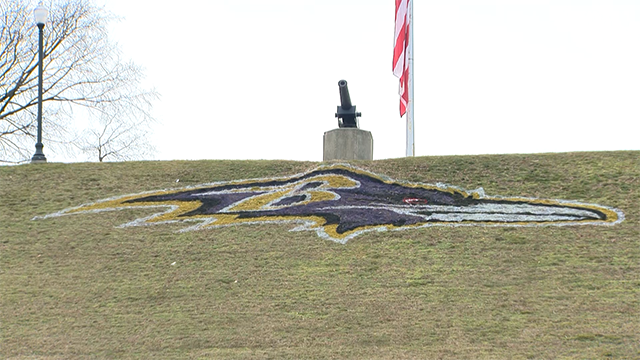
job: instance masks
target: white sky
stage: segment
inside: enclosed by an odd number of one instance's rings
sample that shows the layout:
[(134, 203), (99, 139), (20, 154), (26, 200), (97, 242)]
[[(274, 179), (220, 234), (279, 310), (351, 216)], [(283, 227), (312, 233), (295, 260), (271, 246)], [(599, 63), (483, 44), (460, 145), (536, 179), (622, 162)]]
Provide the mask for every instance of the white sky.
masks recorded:
[[(394, 0), (206, 0), (160, 1), (96, 0), (124, 20), (110, 27), (110, 37), (121, 45), (124, 57), (146, 68), (146, 86), (153, 87), (163, 96), (154, 106), (153, 114), (159, 121), (152, 140), (158, 151), (156, 159), (282, 159), (322, 161), (322, 133), (338, 127), (334, 114), (339, 101), (337, 81), (347, 79), (352, 101), (362, 113), (360, 128), (371, 131), (374, 139), (374, 159), (403, 157), (405, 153), (405, 120), (398, 117), (398, 81), (392, 74), (392, 54), (394, 19)], [(415, 53), (415, 155), (434, 155), (549, 152), (640, 149), (638, 126), (640, 118), (640, 0), (416, 0), (414, 7)]]

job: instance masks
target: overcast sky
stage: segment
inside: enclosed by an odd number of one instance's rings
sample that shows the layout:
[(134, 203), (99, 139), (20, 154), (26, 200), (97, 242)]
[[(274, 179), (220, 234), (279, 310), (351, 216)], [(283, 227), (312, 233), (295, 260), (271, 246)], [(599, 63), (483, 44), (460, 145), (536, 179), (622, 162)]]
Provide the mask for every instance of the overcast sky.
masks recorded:
[[(147, 87), (155, 87), (162, 97), (154, 106), (153, 114), (159, 121), (152, 140), (158, 151), (156, 159), (281, 159), (322, 161), (322, 133), (338, 127), (334, 114), (339, 103), (338, 80), (347, 79), (352, 101), (362, 113), (360, 128), (371, 131), (374, 139), (374, 159), (403, 157), (405, 153), (405, 120), (398, 117), (398, 80), (391, 74), (394, 21), (394, 0), (202, 0), (160, 1), (96, 0), (123, 20), (110, 26), (110, 37), (120, 45), (124, 56), (145, 68)], [(568, 151), (640, 149), (637, 127), (640, 115), (640, 0), (416, 0), (414, 7), (415, 53), (415, 155), (561, 152)]]

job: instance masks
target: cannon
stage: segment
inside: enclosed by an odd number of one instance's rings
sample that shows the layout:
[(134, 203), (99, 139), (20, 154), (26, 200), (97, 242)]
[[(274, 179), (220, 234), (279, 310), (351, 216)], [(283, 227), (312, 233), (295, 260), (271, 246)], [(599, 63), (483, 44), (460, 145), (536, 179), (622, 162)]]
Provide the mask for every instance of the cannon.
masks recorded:
[(337, 106), (337, 111), (334, 117), (338, 118), (339, 128), (358, 128), (358, 123), (357, 118), (361, 116), (362, 113), (356, 112), (356, 106), (352, 105), (348, 89), (346, 80), (341, 80), (338, 82), (341, 105)]

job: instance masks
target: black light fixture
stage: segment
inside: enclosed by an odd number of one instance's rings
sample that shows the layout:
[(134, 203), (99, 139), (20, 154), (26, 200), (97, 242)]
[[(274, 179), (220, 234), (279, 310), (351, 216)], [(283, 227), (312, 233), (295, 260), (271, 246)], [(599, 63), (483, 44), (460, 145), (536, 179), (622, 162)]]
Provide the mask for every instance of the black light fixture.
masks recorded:
[(35, 21), (39, 29), (39, 65), (38, 95), (37, 132), (37, 136), (36, 151), (31, 160), (31, 163), (43, 163), (47, 161), (42, 149), (43, 149), (42, 136), (42, 106), (43, 84), (43, 59), (44, 55), (43, 46), (43, 34), (44, 28), (49, 12), (47, 8), (43, 6), (41, 1), (34, 10), (34, 15)]

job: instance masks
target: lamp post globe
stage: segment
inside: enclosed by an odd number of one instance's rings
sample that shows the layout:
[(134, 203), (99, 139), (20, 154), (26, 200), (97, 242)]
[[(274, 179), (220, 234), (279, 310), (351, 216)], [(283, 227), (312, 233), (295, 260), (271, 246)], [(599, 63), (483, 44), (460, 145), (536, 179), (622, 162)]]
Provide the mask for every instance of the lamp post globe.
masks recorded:
[(45, 23), (48, 17), (49, 12), (47, 8), (43, 6), (42, 2), (39, 2), (38, 6), (34, 9), (34, 13), (35, 23), (39, 25)]
[(38, 65), (39, 69), (38, 90), (37, 136), (36, 151), (31, 160), (32, 163), (43, 163), (47, 161), (42, 149), (43, 149), (42, 136), (42, 113), (43, 75), (43, 60), (44, 56), (43, 45), (43, 33), (46, 20), (49, 12), (47, 8), (42, 5), (41, 1), (34, 10), (34, 18), (39, 30), (39, 60)]

